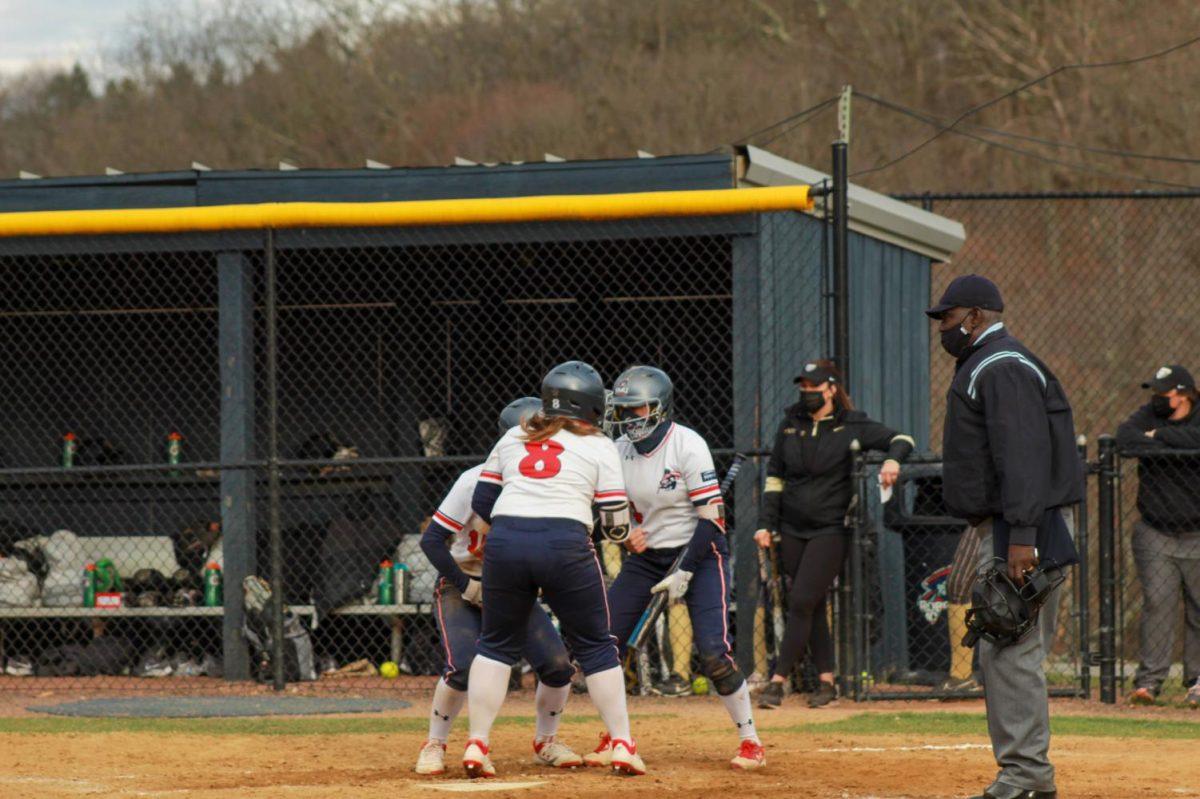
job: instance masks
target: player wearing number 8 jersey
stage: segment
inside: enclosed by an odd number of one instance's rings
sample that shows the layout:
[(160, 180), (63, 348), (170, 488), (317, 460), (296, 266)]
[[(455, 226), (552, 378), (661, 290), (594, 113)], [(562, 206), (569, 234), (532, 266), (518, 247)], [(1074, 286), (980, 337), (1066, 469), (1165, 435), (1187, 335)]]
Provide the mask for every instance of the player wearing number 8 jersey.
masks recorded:
[[(748, 686), (733, 657), (729, 621), (731, 574), (722, 495), (709, 447), (699, 433), (672, 420), (673, 386), (666, 372), (650, 366), (634, 366), (615, 380), (610, 408), (614, 430), (622, 434), (616, 443), (622, 458), (623, 472), (636, 526), (624, 544), (630, 553), (609, 592), (614, 631), (623, 649), (654, 593), (667, 591), (670, 601), (686, 601), (701, 666), (722, 700), (740, 735), (739, 751), (730, 763), (735, 769), (752, 770), (765, 766), (765, 753), (756, 732)], [(605, 740), (598, 750), (584, 757), (587, 763), (607, 758)], [(682, 553), (677, 571), (670, 569)]]
[(487, 743), (490, 730), (504, 700), (510, 666), (517, 661), (526, 642), (528, 616), (539, 590), (560, 622), (563, 638), (585, 674), (590, 695), (613, 741), (612, 768), (627, 775), (643, 774), (645, 768), (630, 734), (623, 675), (610, 622), (602, 571), (589, 535), (593, 520), (593, 504), (599, 507), (601, 530), (612, 540), (623, 540), (629, 533), (629, 514), (617, 449), (599, 428), (605, 413), (605, 388), (597, 372), (588, 365), (574, 360), (554, 368), (542, 382), (542, 411), (502, 437), (487, 459), (474, 493), (473, 510), (492, 525), (484, 551), (483, 582), (483, 625), (469, 680), (470, 739), (462, 761), (469, 777), (494, 776)]
[[(482, 625), (482, 593), (480, 580), (487, 525), (471, 508), (474, 490), (484, 466), (480, 464), (462, 473), (435, 512), (420, 542), (423, 550), (440, 575), (435, 591), (434, 614), (441, 643), (443, 666), (433, 697), (429, 736), (419, 754), (415, 771), (421, 774), (440, 774), (445, 771), (444, 756), (450, 728), (467, 698), (467, 680)], [(562, 641), (542, 606), (534, 603), (528, 616), (523, 654), (538, 675), (536, 735), (534, 741), (534, 762), (563, 769), (583, 765), (580, 757), (554, 738), (570, 691), (570, 679), (574, 670)], [(541, 400), (528, 396), (510, 403), (501, 414), (499, 424), (501, 435), (541, 409)]]

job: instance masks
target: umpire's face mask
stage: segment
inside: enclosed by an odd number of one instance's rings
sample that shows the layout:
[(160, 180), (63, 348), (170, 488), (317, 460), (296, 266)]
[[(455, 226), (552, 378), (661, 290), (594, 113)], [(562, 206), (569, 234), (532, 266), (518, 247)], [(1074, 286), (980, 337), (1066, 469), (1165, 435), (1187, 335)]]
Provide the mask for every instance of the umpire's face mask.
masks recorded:
[(948, 329), (940, 331), (941, 344), (944, 350), (954, 358), (959, 358), (969, 345), (973, 333), (965, 327), (969, 312), (957, 324)]

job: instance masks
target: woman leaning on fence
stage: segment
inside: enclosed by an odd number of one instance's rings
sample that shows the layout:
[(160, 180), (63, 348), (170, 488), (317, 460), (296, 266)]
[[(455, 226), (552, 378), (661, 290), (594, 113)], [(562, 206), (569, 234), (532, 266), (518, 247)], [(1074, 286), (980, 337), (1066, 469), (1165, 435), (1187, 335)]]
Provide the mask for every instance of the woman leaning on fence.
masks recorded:
[(764, 548), (777, 539), (782, 572), (788, 581), (786, 626), (770, 681), (760, 692), (759, 707), (772, 708), (780, 706), (788, 680), (807, 646), (820, 676), (819, 689), (809, 697), (809, 706), (820, 707), (837, 699), (833, 679), (833, 645), (826, 612), (826, 595), (840, 571), (848, 548), (849, 532), (844, 522), (853, 492), (851, 442), (858, 439), (863, 449), (888, 452), (880, 473), (884, 487), (895, 484), (901, 463), (913, 451), (913, 439), (868, 418), (855, 408), (842, 383), (842, 375), (830, 360), (807, 362), (794, 382), (800, 386), (800, 400), (788, 409), (777, 433), (768, 466), (762, 513), (755, 541)]

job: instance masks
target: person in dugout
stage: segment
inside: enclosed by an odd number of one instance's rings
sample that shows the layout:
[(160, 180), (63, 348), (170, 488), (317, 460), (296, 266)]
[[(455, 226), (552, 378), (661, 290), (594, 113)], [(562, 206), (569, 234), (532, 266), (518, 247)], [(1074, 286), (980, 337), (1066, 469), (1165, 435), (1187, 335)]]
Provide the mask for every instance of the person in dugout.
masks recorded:
[(857, 440), (863, 449), (887, 452), (879, 475), (884, 488), (894, 486), (901, 464), (914, 449), (914, 439), (871, 419), (864, 413), (856, 410), (843, 384), (843, 377), (831, 360), (808, 361), (794, 382), (799, 386), (799, 402), (788, 408), (777, 433), (768, 465), (759, 529), (754, 540), (765, 549), (779, 538), (781, 569), (790, 582), (785, 631), (770, 681), (759, 691), (758, 706), (765, 709), (780, 707), (793, 671), (807, 648), (819, 673), (819, 688), (809, 696), (809, 706), (822, 707), (837, 699), (833, 676), (833, 645), (826, 612), (826, 597), (847, 556), (849, 535), (845, 520), (853, 492), (851, 442)]

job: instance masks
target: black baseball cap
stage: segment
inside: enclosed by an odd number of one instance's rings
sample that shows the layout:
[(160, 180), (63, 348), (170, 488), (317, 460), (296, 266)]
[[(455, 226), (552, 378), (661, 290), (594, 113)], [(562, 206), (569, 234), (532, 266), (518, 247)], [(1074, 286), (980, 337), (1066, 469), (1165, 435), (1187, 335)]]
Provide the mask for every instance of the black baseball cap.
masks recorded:
[(832, 370), (814, 361), (804, 363), (800, 374), (796, 376), (793, 382), (798, 385), (802, 380), (807, 380), (815, 384), (820, 384), (826, 382), (837, 383), (838, 381), (836, 376)]
[(939, 319), (948, 311), (956, 307), (971, 308), (978, 308), (995, 311), (1003, 311), (1004, 305), (999, 289), (992, 281), (980, 275), (971, 274), (957, 277), (950, 283), (938, 303), (924, 312), (931, 318)]
[(1195, 390), (1195, 382), (1192, 376), (1182, 365), (1168, 365), (1158, 368), (1153, 378), (1141, 384), (1143, 389), (1151, 389), (1157, 393), (1166, 393), (1175, 389), (1184, 390), (1188, 389)]

